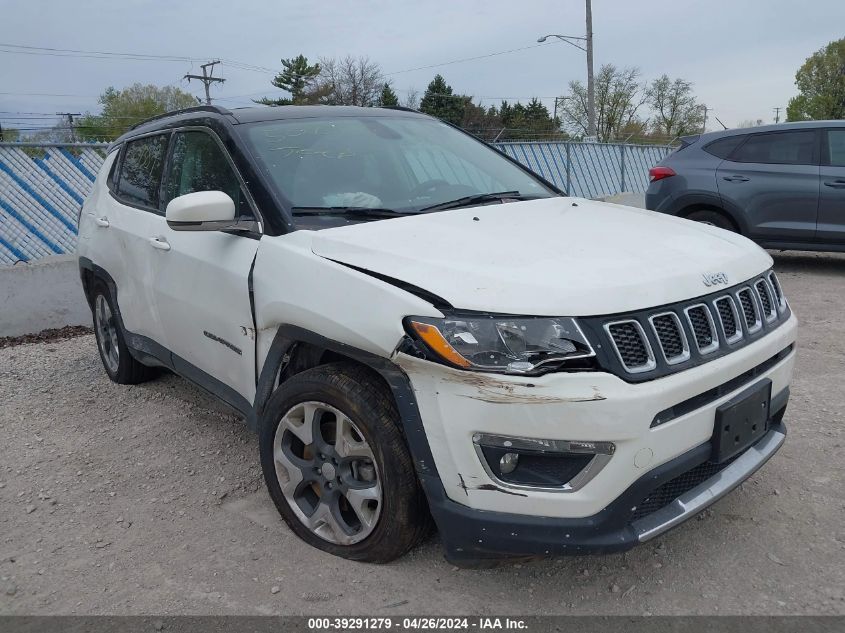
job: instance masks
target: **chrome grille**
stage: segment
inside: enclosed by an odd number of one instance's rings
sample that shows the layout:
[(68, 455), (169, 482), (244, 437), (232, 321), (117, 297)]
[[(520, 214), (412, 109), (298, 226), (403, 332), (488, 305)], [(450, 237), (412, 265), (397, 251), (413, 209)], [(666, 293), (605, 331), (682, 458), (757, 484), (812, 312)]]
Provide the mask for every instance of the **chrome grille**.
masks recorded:
[(650, 316), (650, 321), (665, 360), (670, 364), (675, 364), (687, 360), (690, 355), (686, 337), (678, 317), (673, 311)]
[(694, 336), (699, 352), (703, 354), (709, 353), (718, 349), (719, 345), (718, 335), (716, 331), (714, 322), (709, 309), (705, 304), (698, 304), (685, 309), (686, 314)]
[(613, 365), (603, 365), (632, 382), (648, 380), (704, 363), (739, 349), (781, 325), (789, 318), (790, 311), (777, 279), (772, 271), (767, 272), (742, 284), (691, 301), (668, 305), (649, 311), (640, 311), (603, 317), (587, 317), (581, 320), (605, 336), (605, 348), (621, 362), (621, 369), (612, 356), (604, 360)]
[(639, 323), (633, 319), (606, 324), (605, 328), (612, 340), (619, 359), (628, 371), (634, 373), (648, 371), (654, 368), (656, 364), (650, 346), (643, 330)]

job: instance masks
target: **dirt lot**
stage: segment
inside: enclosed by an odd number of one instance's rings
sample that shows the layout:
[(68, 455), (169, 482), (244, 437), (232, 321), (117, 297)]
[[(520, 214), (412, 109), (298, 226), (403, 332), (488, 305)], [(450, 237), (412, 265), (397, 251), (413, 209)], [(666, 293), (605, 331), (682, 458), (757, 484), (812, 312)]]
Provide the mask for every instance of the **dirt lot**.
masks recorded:
[(845, 491), (843, 413), (845, 400), (845, 255), (776, 254), (776, 268), (801, 323), (798, 366), (786, 420), (791, 431), (784, 449), (750, 481), (701, 516), (656, 541), (622, 555), (570, 558), (482, 571), (459, 570), (443, 560), (436, 535), (402, 560), (383, 567), (346, 562), (305, 546), (283, 525), (265, 492), (257, 461), (257, 440), (234, 415), (179, 378), (170, 375), (136, 388), (109, 383), (97, 358), (93, 336), (0, 348), (0, 614), (351, 614), (398, 615), (403, 613), (618, 614), (845, 614)]

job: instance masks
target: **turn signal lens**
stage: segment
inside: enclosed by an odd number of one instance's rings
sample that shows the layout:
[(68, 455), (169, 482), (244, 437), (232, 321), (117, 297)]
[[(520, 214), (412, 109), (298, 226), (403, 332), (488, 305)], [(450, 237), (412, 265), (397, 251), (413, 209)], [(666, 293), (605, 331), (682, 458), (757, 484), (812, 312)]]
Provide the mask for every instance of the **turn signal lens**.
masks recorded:
[(437, 327), (429, 324), (422, 323), (415, 321), (410, 321), (410, 325), (423, 341), (435, 352), (448, 361), (460, 367), (467, 368), (471, 366), (471, 363), (454, 349), (443, 336)]

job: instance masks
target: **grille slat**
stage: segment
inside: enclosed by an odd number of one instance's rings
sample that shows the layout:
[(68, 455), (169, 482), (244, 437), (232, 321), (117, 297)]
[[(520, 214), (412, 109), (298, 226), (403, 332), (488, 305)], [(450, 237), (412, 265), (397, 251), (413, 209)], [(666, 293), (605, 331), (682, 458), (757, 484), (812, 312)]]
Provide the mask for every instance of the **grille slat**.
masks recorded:
[(770, 272), (768, 276), (769, 281), (774, 291), (777, 302), (780, 308), (782, 309), (784, 304), (784, 299), (780, 285), (779, 281), (776, 276), (774, 272)]
[(665, 359), (670, 363), (680, 362), (687, 359), (689, 355), (686, 339), (677, 316), (673, 313), (664, 313), (649, 317), (658, 340)]
[(759, 326), (759, 320), (757, 314), (757, 308), (750, 289), (748, 288), (743, 288), (738, 294), (746, 326), (749, 331), (755, 331)]
[(636, 321), (626, 321), (608, 324), (606, 328), (612, 339), (621, 361), (629, 371), (645, 371), (654, 365), (653, 357), (641, 327)]
[(764, 314), (768, 320), (774, 318), (776, 311), (767, 283), (762, 278), (755, 283), (755, 288), (760, 299)]
[(694, 335), (696, 343), (700, 352), (705, 353), (718, 347), (718, 340), (709, 310), (705, 305), (699, 304), (686, 309), (687, 316)]
[(715, 301), (716, 310), (719, 314), (719, 321), (722, 325), (722, 330), (728, 343), (734, 343), (742, 338), (742, 330), (737, 319), (739, 316), (736, 309), (736, 305), (731, 297), (720, 297)]
[(739, 339), (742, 335), (737, 316), (735, 305), (730, 296), (718, 298), (715, 303), (726, 341), (730, 343)]

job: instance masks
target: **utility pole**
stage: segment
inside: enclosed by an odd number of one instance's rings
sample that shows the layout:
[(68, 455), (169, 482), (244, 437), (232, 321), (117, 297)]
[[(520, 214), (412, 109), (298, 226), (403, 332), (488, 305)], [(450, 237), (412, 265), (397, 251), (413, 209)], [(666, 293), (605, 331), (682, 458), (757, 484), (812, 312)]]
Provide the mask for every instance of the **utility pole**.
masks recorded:
[(76, 142), (76, 139), (74, 127), (74, 116), (81, 116), (81, 113), (60, 112), (55, 114), (58, 116), (62, 116), (67, 120), (70, 132), (71, 142)]
[(588, 75), (587, 79), (588, 101), (588, 136), (593, 137), (597, 136), (596, 123), (595, 98), (593, 52), (593, 40), (592, 17), (591, 0), (586, 0), (586, 44), (587, 66)]
[(196, 79), (201, 81), (204, 85), (206, 105), (211, 105), (211, 99), (209, 89), (211, 84), (215, 82), (223, 83), (225, 79), (218, 77), (213, 77), (213, 67), (217, 64), (221, 63), (220, 60), (215, 60), (202, 65), (201, 66), (203, 75), (187, 74), (183, 77), (189, 81), (192, 79)]
[(702, 133), (706, 133), (706, 127), (708, 115), (708, 113), (711, 109), (705, 105), (703, 105), (704, 115), (702, 129)]
[(782, 108), (780, 107), (775, 107), (773, 109), (775, 113), (775, 124), (778, 124), (779, 122), (779, 113)]

